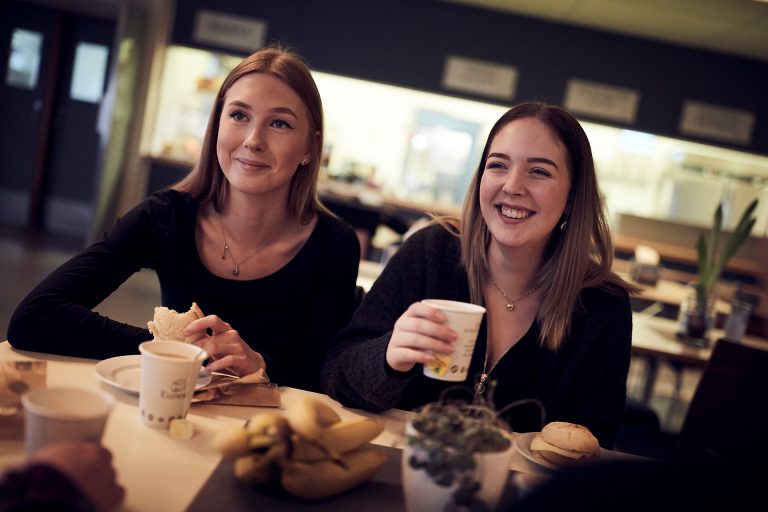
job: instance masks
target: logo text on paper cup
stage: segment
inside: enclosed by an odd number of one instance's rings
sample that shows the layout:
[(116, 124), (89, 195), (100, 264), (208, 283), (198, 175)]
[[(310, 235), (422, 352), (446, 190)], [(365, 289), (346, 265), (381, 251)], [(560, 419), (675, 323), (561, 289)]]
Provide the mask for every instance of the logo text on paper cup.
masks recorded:
[(161, 398), (168, 399), (181, 399), (185, 398), (186, 394), (186, 386), (187, 384), (185, 379), (177, 379), (170, 384), (170, 390), (161, 390)]

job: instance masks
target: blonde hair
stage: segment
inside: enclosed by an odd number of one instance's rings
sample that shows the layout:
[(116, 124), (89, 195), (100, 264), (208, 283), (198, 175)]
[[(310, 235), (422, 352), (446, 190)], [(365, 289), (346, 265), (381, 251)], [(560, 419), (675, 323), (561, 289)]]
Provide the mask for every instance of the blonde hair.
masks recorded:
[(572, 316), (581, 290), (586, 287), (601, 286), (618, 293), (621, 288), (630, 291), (636, 290), (611, 271), (613, 252), (611, 237), (598, 187), (589, 140), (578, 121), (566, 111), (558, 107), (537, 102), (518, 104), (505, 113), (495, 124), (490, 132), (475, 174), (466, 195), (462, 212), (460, 236), (462, 262), (467, 272), (472, 303), (484, 304), (483, 291), (489, 277), (489, 266), (487, 255), (491, 234), (480, 210), (479, 189), (491, 143), (502, 128), (512, 121), (533, 117), (547, 125), (566, 149), (571, 177), (571, 189), (569, 193), (565, 231), (555, 227), (545, 250), (543, 263), (535, 278), (543, 301), (536, 317), (540, 327), (539, 343), (552, 350), (558, 349), (569, 330)]
[(268, 74), (277, 78), (287, 85), (301, 98), (309, 113), (309, 140), (312, 157), (306, 165), (300, 165), (292, 179), (288, 200), (289, 211), (304, 223), (308, 223), (318, 211), (328, 212), (317, 199), (317, 186), (323, 143), (323, 114), (321, 98), (315, 83), (306, 64), (299, 55), (280, 45), (272, 45), (259, 50), (242, 60), (227, 76), (220, 87), (210, 114), (202, 145), (200, 159), (187, 176), (171, 188), (188, 193), (203, 204), (212, 202), (215, 211), (222, 211), (228, 191), (228, 184), (219, 165), (216, 149), (220, 119), (226, 94), (234, 83), (247, 74), (256, 73)]

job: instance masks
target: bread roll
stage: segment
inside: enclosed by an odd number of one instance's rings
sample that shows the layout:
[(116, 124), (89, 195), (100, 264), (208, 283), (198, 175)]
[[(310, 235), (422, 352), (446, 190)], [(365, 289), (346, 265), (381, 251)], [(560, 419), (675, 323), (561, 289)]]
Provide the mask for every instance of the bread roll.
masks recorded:
[(191, 336), (185, 336), (183, 333), (184, 328), (194, 320), (205, 317), (203, 313), (196, 303), (193, 302), (189, 311), (183, 313), (179, 313), (175, 310), (164, 307), (154, 307), (154, 319), (148, 322), (148, 328), (154, 337), (154, 340), (173, 341), (191, 343), (204, 337), (205, 333), (197, 333)]
[(551, 422), (544, 427), (540, 433), (535, 436), (531, 443), (530, 450), (535, 456), (559, 466), (572, 464), (592, 460), (599, 456), (600, 450), (599, 442), (587, 428), (581, 425), (565, 422)]

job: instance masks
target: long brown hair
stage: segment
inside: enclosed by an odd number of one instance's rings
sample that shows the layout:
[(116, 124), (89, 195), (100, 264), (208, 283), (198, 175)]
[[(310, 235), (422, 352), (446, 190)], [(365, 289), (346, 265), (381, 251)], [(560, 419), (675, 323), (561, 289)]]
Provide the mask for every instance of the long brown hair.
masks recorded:
[(321, 98), (307, 65), (299, 55), (280, 45), (271, 45), (255, 52), (241, 61), (227, 76), (220, 87), (213, 105), (202, 144), (200, 159), (187, 176), (172, 188), (188, 193), (204, 205), (212, 201), (215, 211), (222, 211), (228, 191), (228, 184), (219, 165), (216, 149), (220, 119), (226, 93), (237, 80), (250, 73), (262, 73), (274, 76), (291, 88), (301, 98), (309, 113), (310, 149), (312, 156), (306, 165), (300, 165), (292, 180), (288, 200), (289, 211), (304, 223), (309, 222), (318, 211), (326, 211), (317, 198), (316, 190), (323, 144), (323, 114)]
[(569, 113), (559, 107), (538, 102), (521, 103), (507, 111), (495, 124), (490, 132), (478, 166), (465, 198), (462, 212), (460, 236), (463, 263), (467, 272), (472, 303), (484, 304), (483, 291), (489, 277), (489, 266), (487, 255), (491, 235), (480, 209), (479, 190), (491, 143), (505, 125), (519, 119), (534, 118), (546, 124), (566, 149), (571, 177), (571, 189), (569, 193), (565, 230), (555, 227), (545, 250), (543, 263), (534, 280), (540, 288), (542, 303), (537, 316), (540, 328), (540, 343), (553, 350), (558, 348), (569, 331), (572, 313), (576, 307), (580, 291), (585, 287), (600, 286), (616, 291), (623, 289), (634, 291), (633, 287), (612, 272), (613, 246), (599, 190), (589, 141), (579, 122)]

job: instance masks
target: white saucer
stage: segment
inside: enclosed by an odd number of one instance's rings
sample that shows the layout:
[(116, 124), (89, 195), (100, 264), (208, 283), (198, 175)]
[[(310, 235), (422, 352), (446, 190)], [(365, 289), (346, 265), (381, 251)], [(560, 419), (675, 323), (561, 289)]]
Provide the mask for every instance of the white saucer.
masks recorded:
[(513, 443), (515, 448), (526, 460), (537, 468), (544, 472), (548, 472), (559, 469), (556, 465), (545, 460), (535, 456), (530, 450), (530, 444), (538, 432), (530, 432), (526, 433), (520, 434), (514, 439)]
[[(141, 355), (127, 355), (125, 356), (119, 356), (100, 361), (95, 366), (95, 371), (98, 377), (104, 382), (116, 388), (131, 394), (138, 395), (140, 387), (140, 375)], [(201, 372), (196, 385), (195, 389), (199, 389), (208, 384), (212, 378), (210, 374)]]

